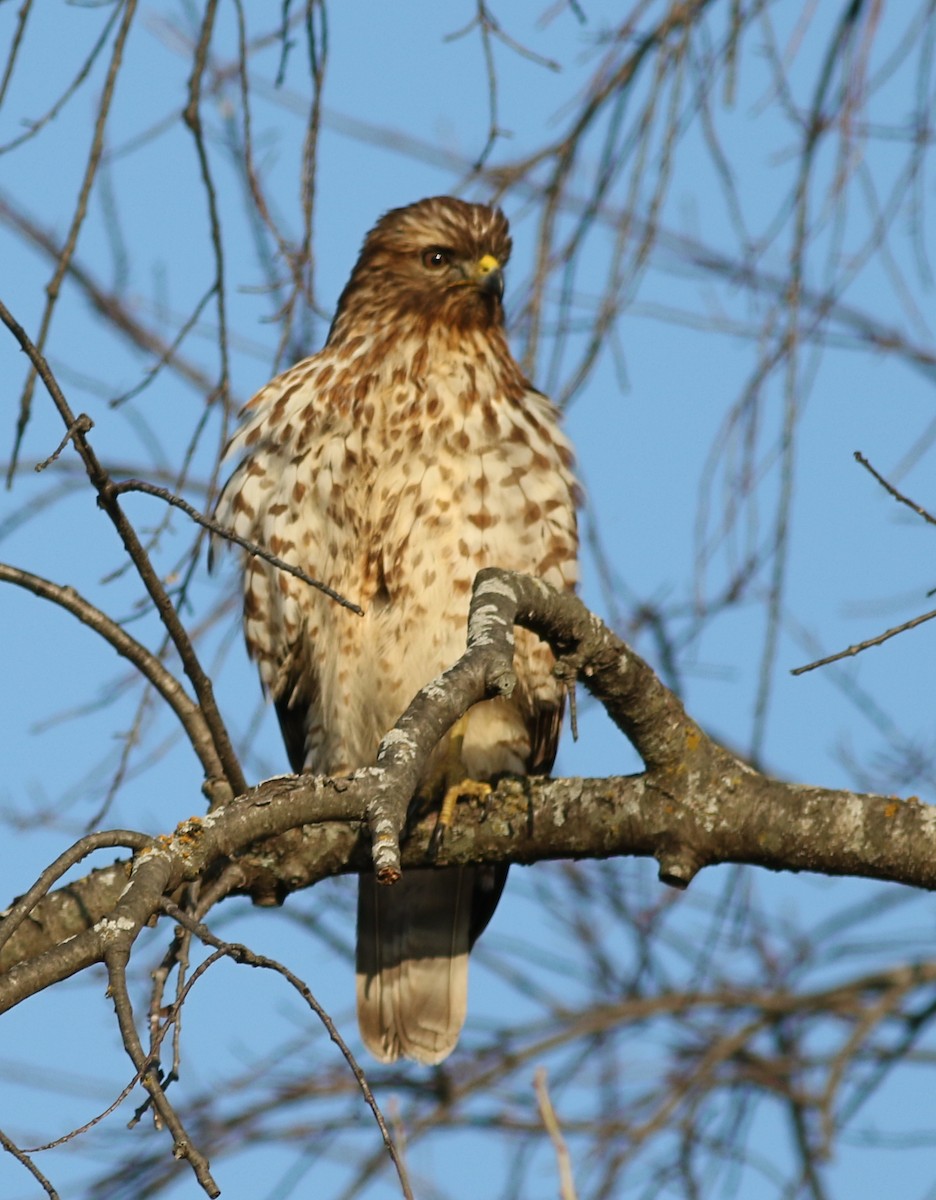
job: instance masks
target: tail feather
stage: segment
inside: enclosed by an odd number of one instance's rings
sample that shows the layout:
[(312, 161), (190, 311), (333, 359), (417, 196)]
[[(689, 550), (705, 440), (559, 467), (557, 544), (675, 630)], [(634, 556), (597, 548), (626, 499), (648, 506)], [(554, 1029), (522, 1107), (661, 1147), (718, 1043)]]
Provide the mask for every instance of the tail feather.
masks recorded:
[(392, 886), (379, 886), (371, 875), (362, 875), (359, 880), (357, 944), (357, 1012), (362, 1039), (370, 1052), (380, 1061), (391, 1062), (402, 1056), (427, 1064), (438, 1064), (453, 1051), (465, 1019), (467, 1000), (468, 960), (472, 931), (472, 913), (476, 872), (474, 868), (410, 869)]

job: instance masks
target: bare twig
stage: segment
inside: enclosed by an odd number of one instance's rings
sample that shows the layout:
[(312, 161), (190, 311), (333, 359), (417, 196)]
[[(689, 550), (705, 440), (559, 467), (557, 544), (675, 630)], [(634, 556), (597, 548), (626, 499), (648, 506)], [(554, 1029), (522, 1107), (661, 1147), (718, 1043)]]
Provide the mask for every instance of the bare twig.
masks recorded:
[(183, 113), (183, 119), (194, 140), (203, 185), (207, 200), (211, 242), (215, 264), (215, 279), (213, 289), (216, 300), (220, 362), (219, 378), (214, 394), (221, 401), (224, 418), (222, 422), (222, 442), (226, 441), (226, 423), (230, 408), (229, 345), (227, 323), (227, 302), (222, 229), (215, 188), (206, 146), (200, 111), (202, 83), (217, 12), (217, 0), (207, 0), (188, 84), (188, 102)]
[(137, 479), (130, 479), (114, 484), (112, 490), (115, 495), (131, 492), (138, 492), (158, 498), (182, 511), (192, 520), (213, 534), (242, 548), (251, 556), (255, 556), (322, 592), (340, 605), (359, 615), (363, 615), (363, 609), (327, 585), (313, 578), (299, 568), (279, 558), (257, 544), (252, 542), (201, 513), (187, 502), (166, 488)]
[[(106, 289), (84, 264), (73, 256), (68, 263), (67, 278), (75, 284), (93, 308), (106, 322), (111, 331), (121, 334), (129, 344), (168, 364), (178, 377), (188, 384), (201, 396), (208, 395), (213, 387), (211, 378), (193, 362), (185, 359), (172, 347), (178, 343), (170, 343), (140, 321), (137, 313), (113, 290)], [(43, 227), (25, 211), (13, 203), (8, 195), (0, 193), (0, 221), (48, 258), (58, 262), (63, 252), (55, 233)]]
[(174, 644), (193, 687), (204, 718), (210, 730), (225, 775), (224, 785), (230, 796), (246, 791), (246, 781), (214, 698), (212, 683), (202, 667), (189, 637), (135, 530), (123, 512), (113, 491), (114, 484), (89, 443), (86, 435), (76, 428), (76, 419), (45, 358), (1, 300), (0, 317), (30, 359), (36, 375), (41, 379), (67, 428), (74, 430), (72, 441), (83, 462), (90, 481), (98, 494), (100, 504), (115, 526), (127, 552), (156, 607), (158, 614)]
[[(854, 656), (869, 648), (880, 645), (894, 637), (918, 626), (936, 617), (936, 610), (932, 610), (875, 636), (834, 654), (824, 657), (792, 670), (791, 674), (800, 675), (817, 668), (845, 658)], [(907, 497), (885, 479), (860, 452), (856, 451), (854, 457), (879, 483), (889, 494), (923, 518), (927, 523), (936, 524), (936, 519), (926, 509)]]
[(86, 434), (93, 428), (93, 422), (86, 414), (80, 413), (69, 428), (59, 444), (50, 456), (35, 465), (34, 469), (38, 473), (43, 471), (59, 458), (68, 443), (77, 433)]
[(122, 1089), (111, 1103), (91, 1118), (60, 1136), (46, 1143), (29, 1148), (29, 1153), (36, 1153), (54, 1149), (73, 1140), (94, 1128), (121, 1106), (141, 1080), (141, 1075), (139, 1070)]
[(40, 1185), (51, 1200), (59, 1200), (59, 1195), (53, 1186), (32, 1161), (26, 1152), (21, 1149), (0, 1129), (0, 1146), (14, 1157), (24, 1166)]
[(577, 1200), (570, 1154), (556, 1113), (549, 1095), (547, 1069), (539, 1066), (534, 1075), (534, 1086), (538, 1107), (544, 1126), (554, 1147), (559, 1175), (559, 1200)]
[(868, 471), (891, 496), (899, 502), (907, 506), (929, 524), (936, 525), (936, 518), (916, 502), (906, 496), (880, 474), (860, 451), (855, 451), (854, 456), (856, 461)]
[[(116, 5), (109, 15), (94, 45), (71, 82), (48, 110), (41, 116), (31, 121), (26, 131), (0, 146), (0, 155), (12, 150), (35, 137), (57, 116), (89, 75), (93, 66), (104, 47), (113, 25), (120, 13), (120, 6)], [(0, 105), (3, 100), (12, 75), (16, 59), (25, 29), (26, 22), (32, 6), (31, 2), (23, 4), (18, 15), (18, 22), (0, 89)]]
[(791, 670), (791, 674), (800, 675), (812, 670), (846, 658), (854, 656), (870, 648), (880, 645), (898, 635), (936, 618), (936, 610), (931, 610), (895, 627), (889, 629), (880, 634), (859, 643), (850, 646), (846, 649)]
[[(169, 901), (164, 901), (162, 907), (165, 912), (204, 942), (236, 962), (253, 967), (271, 970), (285, 978), (302, 997), (324, 1026), (330, 1038), (338, 1048), (353, 1074), (364, 1099), (373, 1114), (385, 1146), (397, 1172), (404, 1197), (408, 1200), (414, 1200), (404, 1166), (385, 1120), (362, 1069), (328, 1013), (317, 1000), (307, 985), (280, 962), (254, 952), (242, 944), (225, 942), (215, 936), (207, 926), (193, 919), (176, 905)], [(184, 992), (173, 1008), (178, 1010), (185, 995), (197, 978), (195, 974)]]
[(216, 284), (212, 285), (199, 300), (191, 313), (182, 323), (173, 340), (162, 347), (153, 365), (147, 369), (142, 380), (135, 386), (110, 400), (110, 406), (115, 409), (139, 395), (152, 384), (166, 365), (178, 361), (178, 350), (187, 336), (198, 321), (204, 308), (214, 294)]
[(208, 726), (200, 709), (190, 698), (176, 678), (153, 653), (127, 633), (120, 625), (70, 587), (56, 584), (39, 576), (0, 562), (0, 581), (12, 583), (56, 604), (68, 611), (106, 640), (122, 657), (126, 658), (157, 691), (176, 715), (185, 730), (191, 745), (202, 764), (207, 781), (218, 779), (223, 775), (223, 768)]
[(3, 913), (0, 925), (0, 947), (5, 944), (52, 886), (72, 867), (94, 852), (103, 848), (122, 847), (137, 851), (147, 848), (152, 844), (152, 838), (144, 834), (128, 830), (113, 830), (86, 835), (59, 856), (46, 868), (28, 891)]
[(172, 1135), (174, 1157), (188, 1160), (200, 1185), (207, 1195), (213, 1198), (221, 1193), (210, 1172), (208, 1160), (194, 1144), (173, 1106), (167, 1099), (156, 1067), (144, 1050), (137, 1033), (132, 1006), (126, 982), (126, 967), (133, 938), (132, 931), (120, 929), (112, 931), (104, 959), (108, 970), (108, 990), (113, 1002), (125, 1049), (140, 1075), (141, 1082), (148, 1092), (161, 1121)]
[[(123, 51), (136, 10), (136, 0), (122, 0), (122, 4), (114, 8), (114, 20), (122, 6), (123, 14), (117, 33), (95, 123), (91, 146), (71, 225), (52, 277), (46, 288), (47, 298), (35, 344), (39, 354), (43, 352), (63, 280), (74, 252), (87, 211), (88, 202), (103, 150), (105, 129), (110, 110), (117, 78), (123, 59)], [(34, 360), (20, 399), (20, 407), (7, 476), (7, 488), (11, 486), (22, 440), (30, 418), (32, 397), (37, 376), (36, 364)]]

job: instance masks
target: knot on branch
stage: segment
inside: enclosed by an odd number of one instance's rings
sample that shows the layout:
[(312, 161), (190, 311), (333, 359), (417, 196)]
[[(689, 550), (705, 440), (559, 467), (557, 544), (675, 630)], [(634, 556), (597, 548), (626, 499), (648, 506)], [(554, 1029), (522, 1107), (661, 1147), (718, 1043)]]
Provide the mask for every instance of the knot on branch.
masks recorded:
[(705, 864), (703, 858), (691, 847), (685, 844), (681, 844), (674, 847), (661, 847), (656, 855), (659, 866), (658, 876), (661, 882), (679, 890), (686, 890), (698, 872)]

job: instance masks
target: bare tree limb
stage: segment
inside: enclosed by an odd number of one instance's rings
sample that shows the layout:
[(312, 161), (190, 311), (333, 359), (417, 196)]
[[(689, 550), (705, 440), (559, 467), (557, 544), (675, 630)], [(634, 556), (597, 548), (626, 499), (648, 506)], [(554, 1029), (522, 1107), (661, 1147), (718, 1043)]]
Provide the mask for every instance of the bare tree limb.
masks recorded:
[(121, 656), (127, 659), (156, 690), (176, 715), (185, 730), (191, 745), (202, 764), (207, 782), (221, 778), (224, 772), (210, 730), (199, 707), (193, 702), (177, 679), (153, 653), (131, 636), (117, 623), (83, 597), (73, 588), (57, 584), (31, 573), (4, 563), (0, 563), (0, 581), (12, 583), (60, 606), (103, 637)]
[(23, 1151), (0, 1129), (0, 1147), (15, 1157), (29, 1172), (40, 1185), (51, 1200), (59, 1200), (59, 1194), (35, 1164), (26, 1152)]
[[(77, 244), (78, 237), (86, 216), (90, 194), (96, 176), (104, 146), (104, 132), (109, 115), (117, 79), (123, 60), (123, 51), (136, 11), (136, 0), (124, 0), (123, 4), (114, 10), (114, 19), (121, 6), (123, 11), (117, 33), (95, 122), (91, 145), (71, 224), (51, 279), (46, 287), (47, 297), (36, 342), (36, 350), (41, 355), (44, 349), (61, 286)], [(11, 484), (23, 436), (30, 418), (32, 396), (38, 372), (34, 359), (21, 398), (13, 446), (7, 476), (7, 487)]]
[(571, 1165), (571, 1157), (556, 1113), (549, 1094), (547, 1071), (545, 1067), (539, 1067), (535, 1073), (534, 1084), (538, 1107), (546, 1130), (554, 1147), (560, 1181), (559, 1194), (560, 1200), (578, 1200)]
[[(105, 288), (86, 266), (73, 256), (68, 263), (67, 274), (97, 313), (132, 346), (168, 365), (179, 379), (183, 380), (202, 396), (210, 394), (213, 386), (212, 379), (193, 362), (181, 356), (175, 343), (168, 342), (153, 329), (144, 325), (116, 293)], [(0, 222), (16, 232), (29, 245), (39, 250), (47, 257), (57, 261), (62, 254), (62, 248), (53, 232), (43, 227), (0, 190)]]
[[(601, 779), (505, 779), (487, 801), (463, 805), (435, 860), (440, 866), (639, 855), (656, 857), (663, 882), (684, 888), (702, 867), (723, 862), (748, 863), (773, 869), (868, 877), (936, 890), (936, 812), (914, 800), (789, 784), (757, 772), (703, 733), (647, 665), (578, 601), (528, 577), (490, 570), (479, 574), (472, 609), (472, 630), (493, 630), (514, 609), (518, 623), (545, 635), (630, 738), (647, 765), (642, 775)], [(26, 958), (7, 953), (0, 982), (0, 1011), (103, 958), (114, 937), (136, 936), (178, 886), (211, 876), (233, 859), (241, 880), (230, 889), (268, 905), (331, 874), (367, 869), (369, 856), (360, 836), (365, 823), (384, 813), (391, 826), (437, 740), (503, 669), (503, 638), (475, 636), (475, 644), (455, 667), (420, 693), (383, 744), (376, 766), (337, 781), (304, 776), (269, 779), (225, 808), (182, 822), (171, 837), (156, 839), (137, 853), (129, 872), (112, 876), (107, 886), (114, 906), (93, 921), (72, 911), (69, 940), (61, 942), (61, 928), (39, 948), (34, 935)], [(426, 863), (435, 822), (430, 816), (413, 827), (399, 855), (402, 867)], [(45, 909), (68, 908), (70, 888), (44, 898)]]
[[(882, 644), (897, 635), (908, 631), (936, 618), (936, 610), (931, 610), (845, 649), (791, 670), (792, 675), (799, 675), (848, 657), (852, 657), (868, 649)], [(908, 507), (929, 524), (936, 524), (936, 519), (923, 507), (905, 495), (878, 472), (861, 452), (855, 451), (854, 457), (894, 499)]]
[(214, 698), (211, 681), (203, 669), (190, 639), (169, 596), (135, 530), (123, 511), (113, 490), (114, 484), (81, 429), (45, 358), (4, 304), (0, 300), (0, 319), (10, 331), (31, 362), (65, 424), (99, 499), (99, 503), (114, 524), (128, 554), (150, 595), (169, 636), (174, 644), (192, 685), (224, 769), (224, 777), (212, 783), (221, 801), (246, 790), (246, 781)]
[[(385, 1146), (397, 1173), (405, 1200), (413, 1200), (413, 1194), (404, 1165), (376, 1099), (363, 1071), (332, 1019), (305, 983), (281, 963), (252, 951), (242, 944), (225, 942), (218, 938), (201, 922), (194, 921), (176, 905), (165, 900), (162, 907), (166, 913), (187, 928), (206, 944), (240, 964), (273, 971), (285, 978), (302, 997), (325, 1027), (331, 1040), (338, 1048), (350, 1068), (365, 1101), (371, 1110)], [(184, 997), (180, 997), (173, 1008), (177, 1012)]]

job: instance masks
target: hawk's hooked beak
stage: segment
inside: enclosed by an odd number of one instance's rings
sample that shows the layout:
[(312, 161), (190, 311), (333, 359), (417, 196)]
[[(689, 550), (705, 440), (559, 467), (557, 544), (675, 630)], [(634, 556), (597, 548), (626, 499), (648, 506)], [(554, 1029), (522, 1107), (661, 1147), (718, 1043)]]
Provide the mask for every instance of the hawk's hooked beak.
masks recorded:
[(497, 258), (490, 254), (486, 254), (477, 261), (466, 265), (466, 276), (469, 282), (473, 283), (481, 290), (495, 295), (501, 300), (504, 290), (504, 277), (501, 265)]

